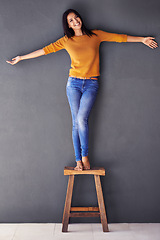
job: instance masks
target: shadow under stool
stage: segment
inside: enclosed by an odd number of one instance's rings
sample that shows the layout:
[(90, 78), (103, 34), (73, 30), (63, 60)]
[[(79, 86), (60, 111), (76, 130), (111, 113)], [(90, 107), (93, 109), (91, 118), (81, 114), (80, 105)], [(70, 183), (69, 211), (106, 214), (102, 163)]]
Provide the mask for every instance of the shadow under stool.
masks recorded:
[[(105, 176), (105, 170), (106, 169), (102, 168), (95, 167), (89, 170), (85, 170), (81, 171), (74, 170), (74, 167), (65, 167), (64, 170), (64, 175), (69, 175), (68, 185), (67, 190), (65, 203), (63, 215), (62, 224), (62, 232), (67, 232), (68, 228), (69, 218), (74, 217), (100, 217), (103, 230), (103, 232), (109, 232), (105, 207), (101, 183), (100, 178), (100, 176)], [(98, 207), (71, 207), (72, 195), (73, 192), (74, 178), (75, 175), (81, 175), (83, 174), (94, 175), (96, 190), (98, 202)]]

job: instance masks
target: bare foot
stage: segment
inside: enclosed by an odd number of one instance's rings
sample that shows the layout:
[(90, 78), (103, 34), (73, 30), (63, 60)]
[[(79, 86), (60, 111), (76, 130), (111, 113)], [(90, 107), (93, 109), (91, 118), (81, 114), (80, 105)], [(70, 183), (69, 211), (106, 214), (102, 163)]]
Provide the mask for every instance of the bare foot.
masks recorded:
[(84, 156), (86, 157), (82, 157), (82, 161), (84, 170), (89, 170), (90, 169), (90, 165), (89, 161), (88, 156)]
[(82, 161), (77, 161), (77, 165), (74, 169), (74, 170), (78, 170), (82, 171), (83, 169)]

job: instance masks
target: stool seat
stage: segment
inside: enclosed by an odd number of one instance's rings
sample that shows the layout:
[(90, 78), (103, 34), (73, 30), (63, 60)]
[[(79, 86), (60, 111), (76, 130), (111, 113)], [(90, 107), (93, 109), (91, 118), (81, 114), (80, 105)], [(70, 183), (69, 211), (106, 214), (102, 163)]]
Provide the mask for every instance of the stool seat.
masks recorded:
[(100, 175), (105, 176), (105, 169), (101, 167), (94, 167), (88, 170), (81, 170), (83, 171), (78, 170), (74, 170), (74, 167), (65, 167), (64, 170), (64, 175), (74, 175), (87, 174), (96, 175)]
[[(62, 226), (62, 232), (67, 232), (69, 220), (70, 217), (100, 217), (102, 225), (103, 230), (104, 232), (108, 232), (108, 226), (105, 208), (104, 202), (102, 189), (101, 185), (100, 176), (105, 176), (105, 169), (100, 167), (94, 167), (88, 170), (74, 170), (74, 167), (68, 167), (68, 166), (64, 168), (64, 175), (69, 175), (68, 185), (67, 190), (65, 203), (63, 215)], [(96, 190), (98, 202), (98, 207), (71, 207), (71, 203), (73, 190), (74, 180), (75, 175), (81, 175), (83, 174), (94, 175)]]

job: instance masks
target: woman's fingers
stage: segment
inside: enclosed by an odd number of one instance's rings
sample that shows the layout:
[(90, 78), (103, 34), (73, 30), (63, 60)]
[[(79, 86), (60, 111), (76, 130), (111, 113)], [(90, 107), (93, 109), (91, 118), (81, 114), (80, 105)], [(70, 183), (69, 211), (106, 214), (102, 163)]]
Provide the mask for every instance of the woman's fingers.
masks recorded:
[(149, 45), (152, 49), (159, 47), (158, 46), (158, 45), (155, 41), (151, 41)]
[(153, 49), (158, 47), (158, 44), (157, 43), (153, 41), (150, 41), (145, 44), (147, 45)]
[(5, 61), (8, 63), (12, 65), (13, 65), (17, 62), (13, 61)]
[(7, 60), (6, 62), (12, 64), (14, 63), (13, 59), (12, 61)]
[(151, 46), (155, 48), (159, 46), (158, 45), (156, 42), (151, 42)]
[(5, 62), (12, 64), (12, 61), (8, 61), (8, 60)]

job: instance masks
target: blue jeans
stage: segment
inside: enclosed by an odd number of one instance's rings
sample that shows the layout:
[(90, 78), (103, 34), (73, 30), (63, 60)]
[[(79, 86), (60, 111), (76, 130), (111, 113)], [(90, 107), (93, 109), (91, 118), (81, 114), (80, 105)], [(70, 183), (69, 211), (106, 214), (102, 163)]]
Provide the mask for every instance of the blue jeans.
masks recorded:
[(66, 91), (71, 112), (72, 116), (72, 138), (75, 154), (75, 160), (78, 161), (82, 160), (83, 155), (84, 156), (88, 156), (88, 135), (89, 137), (88, 128), (88, 122), (89, 114), (93, 105), (94, 101), (95, 101), (99, 86), (98, 80), (88, 79), (82, 78), (84, 79), (73, 77), (69, 77), (68, 80), (66, 87)]

